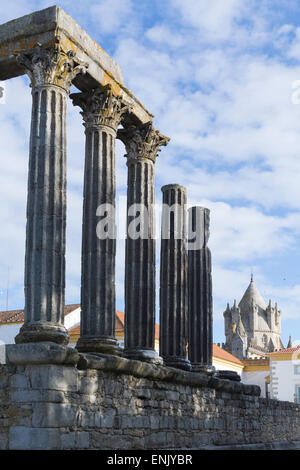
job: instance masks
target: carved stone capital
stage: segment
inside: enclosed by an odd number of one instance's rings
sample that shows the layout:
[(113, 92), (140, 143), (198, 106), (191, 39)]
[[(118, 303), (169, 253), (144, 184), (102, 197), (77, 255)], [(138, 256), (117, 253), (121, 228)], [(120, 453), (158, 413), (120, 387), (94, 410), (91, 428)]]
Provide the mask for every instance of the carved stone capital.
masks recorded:
[(155, 162), (156, 159), (161, 146), (165, 146), (169, 143), (170, 139), (163, 135), (159, 131), (155, 129), (151, 121), (139, 126), (133, 125), (127, 128), (118, 130), (117, 136), (124, 144), (126, 148), (128, 160), (149, 159)]
[(83, 110), (81, 113), (84, 120), (84, 124), (86, 128), (92, 127), (107, 126), (117, 130), (123, 116), (126, 112), (130, 112), (130, 106), (124, 103), (121, 97), (113, 95), (110, 83), (103, 88), (98, 88), (88, 91), (80, 93), (75, 93), (69, 96), (73, 102), (74, 106), (79, 106)]
[(46, 85), (55, 85), (64, 89), (69, 93), (72, 82), (79, 73), (85, 74), (89, 65), (76, 58), (76, 54), (73, 50), (66, 51), (63, 49), (58, 38), (55, 46), (45, 48), (38, 42), (31, 51), (23, 52), (17, 55), (17, 60), (25, 69), (31, 80), (31, 85), (33, 88)]

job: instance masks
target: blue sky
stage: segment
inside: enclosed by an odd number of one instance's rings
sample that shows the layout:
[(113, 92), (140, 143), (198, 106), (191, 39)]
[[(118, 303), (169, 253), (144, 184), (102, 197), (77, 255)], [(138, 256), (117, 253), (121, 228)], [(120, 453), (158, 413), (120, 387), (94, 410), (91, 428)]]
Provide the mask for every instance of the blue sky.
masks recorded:
[[(253, 270), (254, 279), (266, 302), (270, 299), (277, 302), (282, 311), (282, 340), (287, 345), (288, 336), (300, 341), (300, 108), (294, 98), (300, 97), (296, 81), (300, 79), (300, 5), (298, 1), (256, 0), (139, 0), (106, 0), (73, 2), (66, 0), (57, 3), (81, 25), (122, 67), (125, 84), (155, 116), (154, 125), (171, 138), (170, 144), (160, 153), (156, 166), (156, 188), (157, 202), (161, 201), (160, 189), (164, 184), (178, 183), (187, 187), (189, 203), (202, 205), (211, 209), (211, 234), (210, 245), (213, 260), (214, 342), (224, 342), (223, 312), (228, 302), (239, 301), (248, 285)], [(31, 101), (28, 77), (20, 77), (6, 83), (6, 105), (0, 105), (0, 193), (2, 229), (0, 233), (0, 311), (6, 308), (7, 273), (9, 268), (9, 308), (24, 308), (23, 284), (28, 147)], [(68, 198), (66, 303), (79, 303), (80, 287), (80, 256), (84, 133), (78, 108), (74, 108), (70, 102), (68, 113)], [(12, 0), (0, 11), (0, 23), (51, 6), (52, 2), (37, 0)], [(126, 195), (126, 169), (123, 143), (117, 142), (117, 174), (118, 198)], [(122, 239), (118, 244), (117, 269), (117, 308), (123, 309), (124, 245)]]

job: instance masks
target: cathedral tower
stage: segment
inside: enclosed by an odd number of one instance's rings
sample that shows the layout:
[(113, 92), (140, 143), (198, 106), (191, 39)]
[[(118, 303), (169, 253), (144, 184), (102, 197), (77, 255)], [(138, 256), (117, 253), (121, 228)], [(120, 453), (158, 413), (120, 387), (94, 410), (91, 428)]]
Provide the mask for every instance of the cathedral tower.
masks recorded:
[(270, 299), (268, 307), (255, 284), (251, 275), (251, 281), (242, 298), (237, 307), (236, 300), (231, 309), (228, 303), (224, 313), (226, 344), (225, 342), (225, 349), (240, 359), (259, 357), (265, 356), (266, 353), (281, 349), (284, 347), (281, 340), (281, 312), (278, 308), (276, 302), (274, 308)]

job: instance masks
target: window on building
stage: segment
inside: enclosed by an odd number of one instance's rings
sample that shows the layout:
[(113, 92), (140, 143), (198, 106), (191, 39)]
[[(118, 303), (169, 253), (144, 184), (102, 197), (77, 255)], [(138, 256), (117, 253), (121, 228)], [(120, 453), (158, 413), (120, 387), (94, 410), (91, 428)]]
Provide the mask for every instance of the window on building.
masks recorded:
[(298, 365), (294, 365), (294, 374), (299, 375), (300, 375), (300, 364)]
[(298, 403), (300, 403), (300, 386), (296, 386), (296, 400), (294, 400)]
[(262, 338), (262, 342), (265, 348), (266, 346), (267, 348), (267, 342), (268, 340), (267, 335), (264, 334)]
[(267, 382), (265, 382), (265, 394), (267, 399), (271, 398), (270, 397), (269, 388), (269, 383)]

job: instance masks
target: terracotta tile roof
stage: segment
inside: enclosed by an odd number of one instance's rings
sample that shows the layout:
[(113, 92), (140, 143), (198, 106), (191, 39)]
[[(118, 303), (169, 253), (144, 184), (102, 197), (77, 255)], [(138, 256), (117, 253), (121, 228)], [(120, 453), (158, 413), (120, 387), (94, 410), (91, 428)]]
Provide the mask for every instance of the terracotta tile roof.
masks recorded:
[(155, 324), (155, 340), (159, 341), (159, 325), (157, 324)]
[[(116, 311), (116, 333), (119, 337), (120, 336), (124, 335), (124, 327), (125, 317), (124, 313), (117, 310)], [(71, 336), (75, 336), (80, 335), (80, 325), (78, 325), (74, 327), (70, 329), (69, 328), (69, 333)], [(159, 326), (157, 323), (155, 326), (155, 340), (159, 341)]]
[[(24, 310), (12, 310), (10, 311), (4, 311), (0, 312), (0, 324), (15, 323), (24, 323)], [(73, 304), (65, 306), (65, 316), (66, 316), (73, 311), (80, 307), (80, 304)]]
[(4, 311), (0, 312), (0, 324), (3, 323), (23, 323), (24, 321), (24, 311), (22, 310), (12, 310), (10, 311)]
[(213, 344), (213, 357), (218, 358), (235, 363), (240, 365), (243, 366), (243, 363), (237, 358), (225, 350), (215, 344)]
[(123, 333), (124, 331), (124, 327), (125, 317), (124, 313), (117, 310), (116, 311), (116, 333)]
[(297, 346), (289, 348), (283, 349), (266, 354), (269, 356), (281, 354), (288, 354), (293, 353), (299, 350), (300, 352), (300, 345), (297, 345)]
[(70, 337), (78, 336), (79, 338), (80, 334), (80, 325), (76, 325), (75, 327), (69, 329), (68, 331), (70, 335)]

